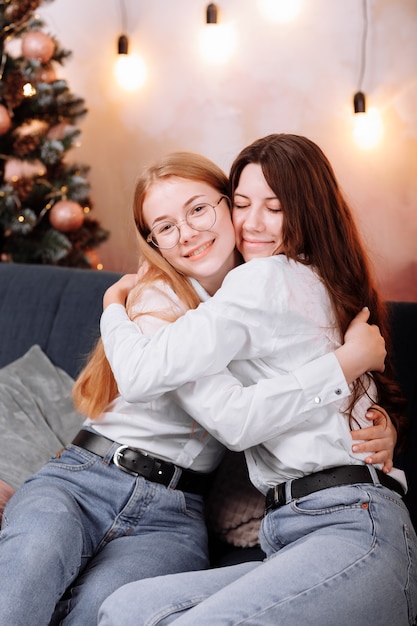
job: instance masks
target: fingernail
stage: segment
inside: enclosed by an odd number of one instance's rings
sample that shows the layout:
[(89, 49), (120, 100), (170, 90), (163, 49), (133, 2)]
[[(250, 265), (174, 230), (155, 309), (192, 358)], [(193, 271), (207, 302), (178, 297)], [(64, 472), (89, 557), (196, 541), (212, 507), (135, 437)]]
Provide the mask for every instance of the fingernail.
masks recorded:
[(358, 446), (357, 445), (353, 445), (352, 447), (352, 451), (355, 452), (359, 451), (358, 450)]

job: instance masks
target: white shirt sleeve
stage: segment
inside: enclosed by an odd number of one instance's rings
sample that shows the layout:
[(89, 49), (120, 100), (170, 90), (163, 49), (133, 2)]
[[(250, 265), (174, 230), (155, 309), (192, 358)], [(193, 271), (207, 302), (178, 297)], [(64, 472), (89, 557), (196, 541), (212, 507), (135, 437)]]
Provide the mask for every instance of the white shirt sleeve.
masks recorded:
[[(130, 322), (123, 306), (114, 304), (106, 309), (100, 322), (104, 346), (122, 395), (128, 402), (149, 401), (168, 391), (177, 389), (185, 383), (194, 381), (194, 394), (208, 411), (199, 410), (198, 405), (183, 407), (203, 426), (229, 445), (243, 448), (276, 435), (280, 426), (275, 423), (271, 415), (290, 420), (319, 404), (326, 405), (349, 395), (349, 390), (338, 362), (334, 354), (326, 355), (289, 373), (280, 375), (245, 388), (231, 376), (223, 374), (211, 380), (199, 380), (204, 376), (222, 372), (232, 359), (251, 359), (269, 354), (273, 349), (268, 312), (260, 311), (257, 304), (268, 290), (268, 280), (277, 281), (276, 267), (270, 277), (265, 271), (260, 279), (256, 267), (250, 278), (250, 288), (241, 291), (242, 271), (237, 282), (229, 280), (227, 289), (222, 288), (213, 298), (155, 334), (150, 340), (143, 336), (135, 325)], [(221, 415), (232, 427), (232, 432), (221, 433), (218, 423)], [(271, 317), (275, 322), (277, 303), (271, 306)], [(189, 390), (180, 393), (185, 399), (192, 395)], [(258, 428), (256, 423), (261, 414), (263, 425)], [(269, 398), (270, 411), (264, 410)], [(210, 403), (217, 408), (209, 410)]]
[(106, 354), (122, 394), (129, 401), (149, 401), (166, 392), (177, 388), (186, 382), (197, 380), (203, 376), (221, 372), (232, 360), (262, 358), (274, 350), (274, 340), (271, 336), (271, 329), (276, 323), (278, 302), (264, 306), (265, 300), (279, 277), (278, 270), (267, 265), (262, 265), (263, 272), (259, 273), (254, 260), (231, 271), (226, 277), (222, 286), (215, 295), (196, 309), (188, 311), (184, 316), (155, 333), (152, 338), (144, 337), (130, 321), (122, 305), (114, 304), (107, 307), (101, 318), (101, 333)]
[(245, 387), (229, 372), (204, 377), (199, 380), (184, 385), (174, 392), (176, 402), (204, 428), (219, 441), (232, 450), (241, 451), (281, 435), (306, 419), (310, 411), (337, 401), (349, 395), (350, 392), (337, 359), (332, 352), (309, 363), (290, 374), (283, 374), (270, 379), (261, 379), (256, 384)]

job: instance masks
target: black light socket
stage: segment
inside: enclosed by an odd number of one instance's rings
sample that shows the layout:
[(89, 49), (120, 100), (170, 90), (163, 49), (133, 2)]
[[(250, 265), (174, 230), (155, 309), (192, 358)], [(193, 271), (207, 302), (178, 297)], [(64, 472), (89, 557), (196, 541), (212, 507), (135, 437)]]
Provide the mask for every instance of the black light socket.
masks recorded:
[(121, 55), (127, 55), (128, 53), (128, 39), (126, 35), (120, 35), (119, 39), (118, 40), (118, 54)]
[(365, 99), (365, 95), (363, 92), (359, 91), (354, 96), (354, 110), (355, 114), (358, 113), (365, 113), (366, 111)]
[(218, 18), (217, 14), (218, 14), (217, 6), (213, 3), (211, 3), (207, 6), (206, 17), (206, 23), (209, 24), (217, 24)]

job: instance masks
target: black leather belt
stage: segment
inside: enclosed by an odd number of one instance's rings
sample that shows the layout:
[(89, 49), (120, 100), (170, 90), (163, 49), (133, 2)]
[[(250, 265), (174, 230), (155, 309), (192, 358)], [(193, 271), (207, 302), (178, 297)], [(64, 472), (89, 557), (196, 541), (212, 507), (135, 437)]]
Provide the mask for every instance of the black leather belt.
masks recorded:
[[(374, 483), (368, 467), (364, 465), (350, 465), (331, 468), (296, 479), (291, 482), (290, 487), (291, 498), (295, 499), (303, 497), (315, 492), (332, 487), (360, 483)], [(286, 504), (286, 483), (284, 482), (268, 490), (266, 497), (266, 511), (278, 508)], [(385, 474), (380, 470), (376, 469), (379, 481), (384, 486), (392, 490), (403, 496), (404, 492), (399, 482), (393, 478)]]
[[(180, 468), (173, 464), (148, 455), (136, 449), (120, 444), (114, 453), (112, 460), (118, 468), (132, 475), (143, 477), (150, 481), (169, 486), (176, 470), (180, 470), (181, 474), (175, 488), (182, 491), (202, 495), (206, 494), (212, 482), (212, 474), (206, 474)], [(115, 442), (105, 437), (84, 429), (82, 429), (73, 440), (72, 444), (87, 450), (101, 457), (105, 457)]]

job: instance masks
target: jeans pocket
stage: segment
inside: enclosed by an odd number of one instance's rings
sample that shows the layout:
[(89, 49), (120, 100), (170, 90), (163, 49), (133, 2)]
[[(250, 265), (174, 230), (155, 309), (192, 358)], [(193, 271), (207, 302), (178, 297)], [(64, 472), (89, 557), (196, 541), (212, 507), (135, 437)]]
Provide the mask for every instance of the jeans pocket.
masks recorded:
[(177, 491), (177, 492), (181, 499), (182, 503), (183, 512), (188, 516), (194, 519), (199, 520), (204, 520), (204, 501), (203, 497), (199, 495), (181, 491)]
[(48, 463), (45, 467), (46, 471), (48, 467), (55, 469), (60, 469), (68, 471), (80, 471), (91, 468), (95, 463), (103, 461), (102, 459), (96, 455), (86, 450), (70, 445), (61, 451), (52, 459)]
[(347, 487), (343, 486), (315, 492), (307, 496), (295, 500), (291, 502), (292, 511), (305, 515), (324, 515), (334, 513), (339, 511), (358, 510), (369, 509), (370, 497), (366, 490), (360, 487), (352, 486)]
[(375, 527), (372, 512), (370, 495), (364, 489), (354, 486), (343, 486), (318, 491), (293, 501), (282, 507), (268, 513), (262, 522), (260, 538), (263, 549), (268, 554), (311, 534), (325, 532), (330, 528), (351, 528), (358, 532), (366, 534), (370, 549), (374, 541)]

